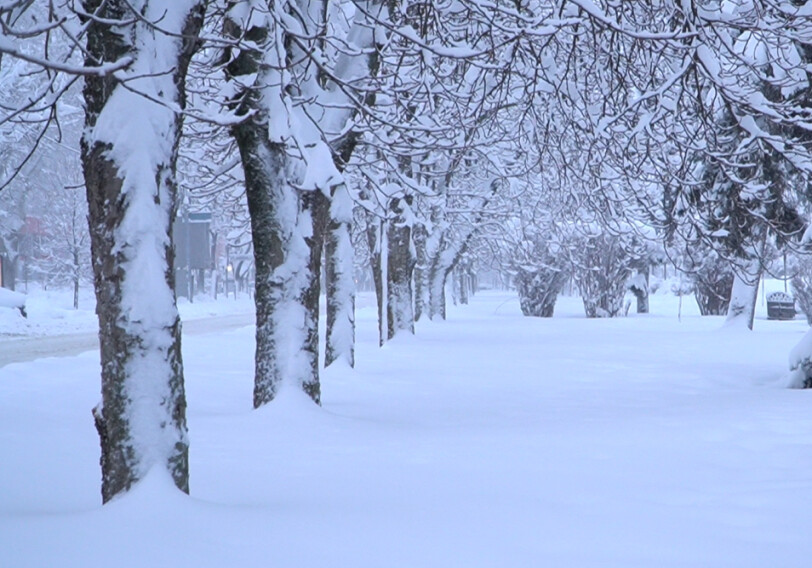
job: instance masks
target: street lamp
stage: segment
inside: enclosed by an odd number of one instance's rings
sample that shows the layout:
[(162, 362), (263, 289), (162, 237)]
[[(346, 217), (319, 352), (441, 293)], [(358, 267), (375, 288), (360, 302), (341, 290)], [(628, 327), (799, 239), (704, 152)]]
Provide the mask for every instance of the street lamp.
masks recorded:
[[(228, 294), (228, 288), (229, 276), (233, 278), (233, 265), (229, 262), (226, 267), (226, 298)], [(237, 295), (236, 294), (236, 280), (234, 280), (234, 298), (236, 299)]]

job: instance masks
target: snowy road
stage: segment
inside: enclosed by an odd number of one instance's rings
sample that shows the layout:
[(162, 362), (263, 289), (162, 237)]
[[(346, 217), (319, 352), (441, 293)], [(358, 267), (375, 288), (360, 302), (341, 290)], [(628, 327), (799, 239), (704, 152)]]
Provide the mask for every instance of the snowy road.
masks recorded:
[[(37, 337), (15, 338), (6, 338), (0, 339), (0, 368), (12, 363), (26, 362), (45, 357), (64, 357), (98, 349), (98, 338), (96, 333), (74, 333)], [(232, 314), (230, 315), (187, 320), (183, 322), (183, 333), (191, 335), (202, 334), (239, 328), (254, 324), (254, 314)]]

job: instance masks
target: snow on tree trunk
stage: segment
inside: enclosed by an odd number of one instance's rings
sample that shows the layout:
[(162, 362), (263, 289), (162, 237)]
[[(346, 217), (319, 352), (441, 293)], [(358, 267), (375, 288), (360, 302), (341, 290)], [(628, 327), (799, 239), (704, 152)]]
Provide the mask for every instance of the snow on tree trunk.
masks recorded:
[(72, 262), (73, 260), (72, 269), (73, 295), (73, 306), (74, 310), (78, 310), (79, 306), (79, 300), (80, 282), (81, 270), (79, 248), (75, 246), (72, 252)]
[[(345, 44), (353, 49), (338, 49), (333, 76), (341, 79), (342, 85), (329, 81), (326, 89), (333, 100), (333, 108), (327, 111), (330, 132), (332, 136), (330, 142), (336, 169), (342, 173), (355, 150), (360, 134), (351, 127), (358, 110), (348, 88), (351, 84), (362, 88), (354, 95), (371, 107), (375, 104), (376, 92), (373, 88), (362, 93), (364, 80), (377, 75), (380, 62), (379, 54), (380, 46), (376, 46), (376, 35), (382, 35), (372, 21), (383, 16), (384, 3), (379, 0), (356, 1), (352, 26), (347, 35)], [(353, 259), (354, 255), (352, 240), (353, 204), (346, 184), (340, 183), (331, 187), (330, 219), (325, 240), (325, 271), (327, 312), (325, 358), (325, 366), (332, 364), (335, 360), (342, 359), (353, 368), (355, 360), (355, 285)], [(325, 16), (329, 8), (325, 1), (319, 8)]]
[(685, 262), (681, 268), (686, 274), (691, 284), (701, 315), (723, 315), (727, 314), (734, 277), (731, 263), (710, 247), (701, 244), (687, 246), (685, 254)]
[(459, 293), (459, 303), (462, 305), (468, 305), (469, 301), (469, 294), (470, 286), (467, 268), (458, 265), (457, 269), (459, 276), (458, 275)]
[(317, 403), (320, 399), (318, 366), (314, 359), (312, 334), (318, 323), (307, 303), (313, 280), (311, 256), (312, 251), (305, 239), (312, 235), (312, 219), (309, 211), (303, 211), (296, 190), (289, 185), (291, 164), (284, 144), (272, 142), (267, 135), (267, 125), (260, 112), (232, 128), (241, 156), (245, 175), (246, 193), (251, 223), (255, 265), (256, 338), (254, 394), (254, 407), (258, 408), (274, 399), (282, 384), (287, 381), (301, 388)]
[(808, 324), (812, 326), (812, 258), (807, 253), (799, 256), (798, 261), (795, 267), (793, 276), (791, 280), (791, 287), (796, 301), (801, 311), (805, 314)]
[(743, 274), (735, 273), (728, 311), (725, 322), (725, 326), (753, 329), (754, 316), (758, 293), (758, 287), (761, 276), (761, 266), (758, 259), (750, 262)]
[(327, 230), (325, 249), (326, 295), (327, 297), (325, 367), (340, 359), (346, 362), (350, 367), (354, 367), (355, 326), (354, 322), (355, 294), (354, 269), (353, 262), (354, 255), (351, 234), (353, 216), (352, 212), (353, 204), (346, 185), (342, 184), (334, 189), (330, 207), (330, 220)]
[(308, 223), (308, 226), (302, 226), (303, 233), (309, 235), (304, 238), (309, 251), (309, 263), (302, 276), (306, 281), (302, 296), (306, 314), (304, 320), (305, 343), (303, 347), (303, 354), (309, 366), (309, 378), (303, 378), (303, 388), (315, 402), (320, 403), (319, 362), (319, 328), (321, 284), (321, 271), (326, 229), (329, 222), (330, 199), (320, 190), (302, 192), (300, 199), (303, 212), (300, 216), (300, 222)]
[(812, 328), (805, 333), (801, 340), (792, 350), (789, 355), (790, 381), (789, 387), (793, 388), (812, 388)]
[(629, 288), (636, 298), (636, 311), (640, 314), (645, 314), (649, 313), (649, 290), (648, 275), (647, 271), (645, 272), (638, 271), (632, 278), (629, 284)]
[[(305, 391), (316, 403), (320, 401), (318, 357), (318, 303), (320, 263), (323, 231), (317, 230), (323, 219), (324, 197), (319, 189), (298, 189), (312, 187), (312, 172), (291, 148), (292, 138), (298, 133), (292, 130), (291, 108), (284, 82), (291, 77), (282, 71), (287, 64), (286, 31), (279, 25), (284, 13), (282, 5), (268, 5), (269, 11), (255, 11), (249, 2), (233, 2), (224, 23), (224, 31), (229, 36), (257, 43), (259, 50), (241, 50), (231, 55), (226, 72), (236, 96), (227, 103), (243, 120), (232, 127), (243, 166), (255, 261), (256, 345), (255, 359), (254, 408), (272, 401), (285, 383)], [(309, 150), (321, 149), (314, 144), (307, 146)], [(319, 165), (325, 165), (323, 159), (316, 159)]]
[(445, 239), (441, 238), (438, 252), (434, 256), (430, 265), (428, 277), (429, 307), (429, 318), (433, 320), (438, 317), (444, 321), (446, 318), (446, 283), (448, 275), (453, 267), (453, 259), (454, 255), (452, 251), (445, 247)]
[(489, 203), (497, 193), (500, 187), (498, 180), (494, 180), (489, 186), (490, 193), (479, 203), (477, 213), (471, 223), (471, 228), (467, 230), (461, 238), (453, 238), (443, 207), (435, 207), (431, 213), (432, 230), (427, 238), (426, 249), (429, 260), (427, 278), (429, 318), (433, 320), (438, 317), (446, 320), (446, 294), (445, 289), (448, 276), (461, 259), (477, 234)]
[[(450, 242), (444, 231), (439, 231), (439, 234), (430, 234), (427, 239), (427, 255), (430, 259), (426, 278), (428, 293), (428, 315), (431, 320), (438, 318), (446, 320), (446, 285), (448, 277), (454, 268), (465, 248), (467, 240), (457, 247)], [(433, 217), (435, 227), (440, 226), (436, 212)]]
[(621, 279), (612, 278), (611, 275), (602, 274), (595, 268), (587, 277), (579, 280), (586, 317), (591, 318), (614, 317), (623, 314), (623, 301), (625, 293), (625, 282)]
[(387, 241), (388, 247), (386, 263), (387, 269), (387, 338), (392, 339), (399, 331), (407, 331), (413, 334), (414, 330), (413, 292), (412, 283), (413, 270), (416, 262), (414, 249), (411, 240), (411, 221), (410, 200), (406, 198), (394, 198), (390, 204), (390, 212), (393, 216), (388, 225), (387, 232)]
[[(154, 467), (166, 468), (179, 489), (188, 492), (188, 445), (185, 412), (186, 405), (181, 354), (181, 325), (175, 301), (171, 226), (176, 210), (175, 169), (182, 119), (172, 108), (182, 108), (185, 103), (183, 83), (203, 17), (202, 3), (194, 0), (178, 0), (169, 4), (111, 0), (100, 6), (98, 1), (85, 1), (84, 8), (102, 20), (90, 24), (87, 34), (87, 57), (89, 64), (132, 56), (126, 89), (112, 76), (85, 78), (86, 131), (82, 143), (82, 159), (89, 206), (89, 223), (98, 314), (101, 362), (102, 402), (92, 411), (101, 442), (102, 494), (104, 502), (129, 489)], [(113, 27), (104, 20), (136, 22)], [(132, 17), (130, 3), (139, 13), (140, 21)]]
[(733, 272), (725, 273), (721, 270), (713, 280), (694, 278), (694, 293), (701, 315), (705, 316), (710, 315), (723, 315), (727, 314), (730, 301), (730, 295), (733, 284)]
[(619, 237), (607, 234), (599, 234), (583, 237), (577, 241), (572, 253), (576, 266), (575, 274), (582, 296), (586, 316), (590, 318), (605, 317), (615, 317), (623, 314), (623, 302), (626, 290), (626, 283), (632, 273), (632, 261)]
[(516, 284), (522, 313), (526, 316), (541, 317), (552, 317), (554, 313), (554, 308), (557, 298), (567, 281), (569, 275), (561, 270), (551, 267), (532, 270), (520, 268), (516, 276)]
[(386, 338), (386, 320), (385, 303), (384, 298), (385, 294), (383, 268), (383, 264), (382, 260), (384, 256), (383, 252), (385, 235), (385, 222), (379, 220), (373, 213), (366, 211), (365, 215), (366, 219), (366, 227), (365, 232), (370, 255), (370, 266), (372, 273), (376, 296), (377, 316), (379, 336), (379, 347), (384, 345)]
[(433, 320), (438, 317), (444, 321), (446, 318), (446, 305), (445, 286), (447, 273), (434, 267), (430, 274), (429, 287), (429, 293), (430, 297), (429, 304), (429, 318)]
[(634, 293), (636, 300), (636, 310), (638, 314), (645, 314), (649, 313), (649, 292), (647, 288), (635, 288), (631, 291)]
[(451, 280), (451, 285), (450, 285), (452, 301), (452, 305), (456, 306), (458, 304), (459, 296), (459, 273), (457, 270), (453, 270), (450, 272)]
[(415, 321), (420, 321), (424, 314), (427, 315), (429, 311), (429, 272), (428, 268), (429, 262), (427, 247), (428, 241), (428, 231), (424, 223), (418, 223), (413, 228), (413, 234), (412, 236), (415, 248), (416, 258), (416, 263), (414, 271)]

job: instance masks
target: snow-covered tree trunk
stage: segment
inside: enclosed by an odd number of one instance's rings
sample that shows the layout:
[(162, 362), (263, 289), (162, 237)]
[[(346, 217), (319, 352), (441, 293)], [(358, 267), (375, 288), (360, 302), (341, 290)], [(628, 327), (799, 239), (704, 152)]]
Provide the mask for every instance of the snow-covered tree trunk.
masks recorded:
[(74, 310), (78, 310), (79, 306), (80, 279), (81, 275), (80, 268), (80, 252), (78, 248), (74, 248), (72, 252), (73, 270), (72, 276), (73, 290), (73, 306)]
[(640, 314), (645, 314), (649, 313), (649, 282), (648, 269), (641, 270), (638, 270), (632, 277), (630, 281), (630, 289), (636, 299), (636, 311)]
[[(428, 259), (428, 273), (426, 278), (428, 291), (428, 314), (430, 319), (438, 318), (446, 320), (446, 295), (445, 290), (447, 279), (468, 249), (471, 243), (478, 232), (490, 202), (496, 196), (501, 185), (498, 180), (494, 180), (489, 184), (488, 192), (477, 206), (477, 211), (469, 229), (464, 232), (462, 238), (453, 238), (443, 207), (437, 206), (432, 213), (431, 219), (433, 230), (427, 237), (426, 248)], [(445, 185), (449, 185), (447, 179)]]
[(623, 301), (625, 293), (625, 282), (631, 271), (623, 271), (622, 269), (603, 271), (603, 267), (581, 271), (579, 280), (586, 317), (591, 318), (616, 317), (623, 314)]
[(354, 322), (355, 290), (353, 258), (354, 256), (351, 235), (353, 204), (346, 185), (342, 184), (334, 189), (330, 206), (330, 215), (325, 244), (326, 298), (327, 302), (326, 325), (325, 367), (340, 359), (344, 360), (350, 367), (354, 367), (355, 326)]
[(448, 275), (453, 267), (453, 261), (449, 262), (449, 259), (453, 259), (453, 252), (447, 249), (445, 239), (441, 238), (438, 246), (439, 250), (434, 256), (430, 264), (428, 278), (429, 306), (429, 318), (433, 320), (438, 317), (444, 321), (446, 318), (446, 297), (445, 288)]
[(382, 249), (385, 247), (386, 223), (377, 219), (376, 215), (366, 211), (366, 227), (365, 231), (367, 243), (370, 253), (370, 266), (372, 273), (376, 296), (376, 302), (378, 319), (379, 341), (380, 347), (384, 344), (387, 337), (386, 310), (384, 276), (383, 271), (385, 254)]
[(13, 291), (16, 289), (18, 258), (20, 258), (15, 254), (9, 254), (7, 255), (3, 255), (2, 264), (2, 286)]
[[(171, 2), (109, 0), (105, 2), (86, 0), (83, 9), (101, 19), (88, 25), (86, 57), (89, 65), (129, 56), (134, 60), (126, 72), (126, 89), (116, 76), (89, 76), (85, 81), (86, 130), (82, 143), (82, 159), (89, 206), (89, 221), (100, 339), (102, 402), (92, 411), (101, 441), (102, 494), (104, 502), (129, 489), (154, 467), (166, 468), (178, 489), (188, 492), (188, 445), (185, 412), (186, 407), (181, 350), (181, 324), (175, 302), (171, 226), (176, 210), (175, 168), (182, 118), (174, 109), (185, 106), (184, 80), (203, 17), (203, 3), (196, 0), (178, 0)], [(110, 26), (110, 21), (128, 22)]]
[(801, 311), (805, 314), (808, 324), (812, 326), (812, 257), (806, 253), (798, 256), (791, 282), (791, 288), (796, 301)]
[(319, 330), (321, 283), (321, 271), (326, 229), (329, 219), (330, 200), (321, 190), (303, 192), (300, 197), (304, 211), (300, 216), (300, 222), (309, 223), (309, 226), (302, 226), (303, 234), (310, 234), (304, 238), (309, 250), (309, 261), (307, 269), (303, 271), (303, 276), (306, 280), (306, 287), (302, 297), (306, 315), (304, 321), (305, 344), (303, 348), (303, 354), (309, 366), (310, 384), (303, 382), (304, 389), (316, 402), (320, 402), (319, 373)]
[(411, 239), (412, 216), (409, 198), (394, 198), (390, 204), (390, 211), (392, 218), (388, 224), (387, 233), (388, 252), (387, 257), (387, 321), (388, 339), (392, 339), (399, 331), (407, 331), (414, 334), (414, 302), (412, 282), (413, 271), (416, 262), (414, 249)]
[(632, 274), (634, 261), (620, 236), (593, 230), (591, 227), (589, 232), (577, 236), (568, 253), (573, 263), (573, 274), (576, 279), (582, 296), (586, 317), (591, 318), (616, 317), (624, 314), (624, 298), (629, 278)]
[(519, 297), (521, 310), (524, 316), (543, 317), (553, 317), (556, 299), (570, 276), (567, 273), (554, 267), (541, 267), (531, 270), (520, 268), (515, 281)]
[(255, 360), (254, 403), (255, 409), (273, 400), (283, 383), (288, 382), (301, 388), (316, 402), (321, 401), (318, 371), (318, 348), (313, 335), (318, 326), (317, 309), (314, 310), (313, 284), (318, 278), (313, 273), (312, 250), (304, 235), (312, 234), (311, 211), (300, 210), (301, 202), (295, 189), (289, 185), (291, 164), (284, 144), (272, 142), (267, 135), (267, 124), (258, 113), (232, 129), (239, 148), (245, 173), (246, 193), (251, 222), (255, 264), (256, 343)]
[[(318, 321), (319, 276), (329, 202), (325, 191), (335, 172), (329, 152), (308, 125), (306, 116), (298, 115), (293, 98), (313, 87), (315, 80), (307, 57), (290, 37), (287, 26), (317, 26), (324, 18), (323, 2), (278, 3), (262, 3), (259, 10), (250, 1), (232, 2), (225, 23), (226, 35), (258, 45), (256, 50), (243, 49), (234, 53), (227, 66), (227, 75), (232, 81), (235, 97), (228, 102), (235, 113), (244, 119), (231, 128), (242, 160), (252, 232), (255, 266), (256, 336), (254, 406), (258, 407), (272, 401), (285, 383), (302, 390), (316, 402), (320, 403)], [(317, 42), (321, 32), (307, 35)], [(290, 13), (303, 17), (297, 24)]]
[(457, 273), (457, 284), (459, 288), (458, 295), (460, 305), (468, 305), (469, 301), (469, 296), (470, 286), (468, 268), (461, 265), (458, 265), (455, 272)]
[(423, 316), (428, 314), (429, 308), (429, 283), (428, 278), (429, 272), (428, 268), (429, 262), (427, 247), (428, 235), (428, 231), (425, 223), (417, 223), (413, 228), (413, 233), (412, 237), (415, 248), (416, 262), (414, 272), (415, 321), (419, 321)]
[(708, 256), (712, 255), (711, 261), (704, 259), (701, 265), (695, 268), (690, 276), (694, 286), (694, 293), (701, 315), (727, 315), (730, 302), (730, 296), (734, 280), (734, 276), (728, 262), (719, 258), (717, 254), (709, 252)]
[(725, 322), (725, 326), (753, 329), (755, 309), (758, 295), (758, 289), (762, 271), (760, 260), (752, 260), (746, 268), (743, 274), (735, 273), (727, 316)]
[[(353, 203), (346, 183), (340, 183), (331, 188), (330, 219), (326, 229), (325, 244), (325, 274), (327, 311), (325, 353), (325, 367), (342, 358), (351, 368), (355, 362), (355, 285), (353, 261), (354, 254), (352, 240)], [(334, 75), (346, 83), (342, 87), (331, 81), (327, 88), (336, 106), (328, 115), (332, 135), (338, 137), (330, 141), (337, 170), (343, 172), (357, 145), (359, 133), (351, 128), (353, 121), (358, 112), (357, 104), (349, 97), (348, 85), (362, 86), (365, 80), (378, 74), (380, 45), (376, 45), (376, 33), (381, 36), (381, 28), (373, 24), (374, 19), (384, 16), (384, 3), (379, 0), (361, 0), (355, 4), (356, 10), (345, 43), (353, 49), (343, 49), (337, 54)], [(373, 88), (365, 92), (361, 90), (355, 94), (358, 100), (363, 100), (368, 107), (374, 107), (376, 92)]]
[(633, 288), (632, 291), (635, 296), (636, 300), (636, 310), (638, 314), (649, 314), (649, 291), (647, 287), (645, 288)]

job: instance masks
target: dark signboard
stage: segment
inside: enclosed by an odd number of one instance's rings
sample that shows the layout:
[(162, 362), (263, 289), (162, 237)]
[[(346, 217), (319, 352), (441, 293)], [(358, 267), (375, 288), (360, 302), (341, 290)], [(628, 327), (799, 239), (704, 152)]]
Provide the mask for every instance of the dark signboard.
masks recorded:
[(175, 246), (175, 268), (209, 269), (213, 266), (210, 227), (211, 213), (190, 213), (186, 218), (179, 216), (173, 225), (173, 235)]

